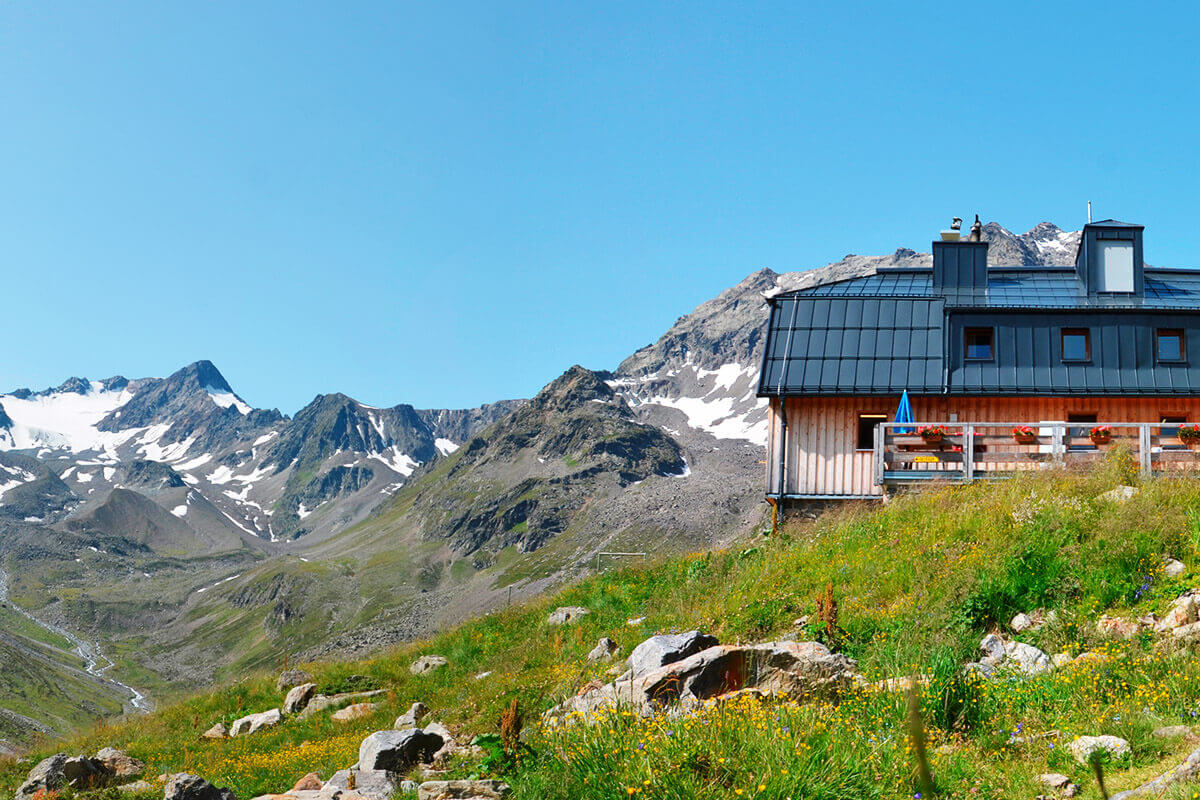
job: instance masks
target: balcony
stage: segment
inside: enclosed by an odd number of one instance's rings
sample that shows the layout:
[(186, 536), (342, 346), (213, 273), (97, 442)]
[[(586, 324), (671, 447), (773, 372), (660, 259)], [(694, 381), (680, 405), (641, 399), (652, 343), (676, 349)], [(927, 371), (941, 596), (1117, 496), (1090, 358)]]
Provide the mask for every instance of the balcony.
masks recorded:
[[(1017, 472), (1058, 467), (1084, 466), (1104, 459), (1110, 449), (1123, 446), (1131, 452), (1143, 475), (1187, 476), (1200, 474), (1200, 443), (1184, 441), (1177, 436), (1179, 423), (957, 422), (932, 422), (877, 424), (874, 442), (874, 485), (892, 487), (917, 485), (934, 481), (961, 483), (1003, 477)], [(940, 441), (930, 441), (916, 434), (921, 427), (937, 425), (948, 431)], [(1106, 441), (1092, 438), (1089, 433), (1098, 423), (1110, 427), (1112, 436)], [(1020, 426), (1031, 426), (1035, 436), (1018, 438), (1013, 430)]]

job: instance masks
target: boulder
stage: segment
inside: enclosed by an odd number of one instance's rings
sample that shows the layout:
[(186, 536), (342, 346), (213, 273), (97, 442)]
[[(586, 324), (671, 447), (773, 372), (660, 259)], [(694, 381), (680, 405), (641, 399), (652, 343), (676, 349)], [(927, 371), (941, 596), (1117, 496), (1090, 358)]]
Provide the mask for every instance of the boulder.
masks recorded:
[(1194, 595), (1186, 594), (1173, 601), (1172, 606), (1163, 619), (1157, 622), (1154, 627), (1155, 631), (1159, 633), (1164, 633), (1198, 621), (1198, 608)]
[(1141, 491), (1136, 487), (1123, 485), (1115, 488), (1096, 497), (1097, 500), (1103, 500), (1118, 503), (1125, 503)]
[(509, 786), (497, 780), (483, 780), (426, 781), (417, 788), (417, 800), (457, 800), (469, 798), (473, 800), (501, 800), (510, 794)]
[(15, 800), (26, 800), (38, 794), (57, 791), (67, 788), (83, 790), (104, 785), (113, 775), (99, 763), (83, 756), (72, 757), (60, 752), (42, 760), (28, 773), (26, 780), (17, 790), (14, 796)]
[(1200, 622), (1196, 622), (1173, 628), (1172, 635), (1175, 639), (1186, 642), (1194, 641), (1200, 638)]
[(185, 773), (180, 773), (169, 776), (164, 791), (164, 800), (236, 800), (234, 793), (228, 789), (216, 787), (196, 775)]
[(145, 763), (130, 756), (122, 750), (109, 747), (104, 747), (92, 759), (118, 779), (132, 778), (140, 775), (145, 771)]
[(1072, 657), (1069, 653), (1061, 652), (1051, 656), (1051, 663), (1054, 668), (1060, 668), (1069, 665), (1074, 661)]
[(411, 706), (409, 710), (397, 718), (393, 727), (396, 729), (415, 728), (429, 712), (429, 708), (423, 702), (416, 702)]
[[(1005, 644), (1001, 638), (994, 634), (989, 634), (981, 640), (979, 647), (984, 653), (984, 659), (991, 659), (993, 663), (998, 663), (1003, 660), (1006, 656)], [(990, 663), (981, 659), (981, 663)]]
[(684, 633), (652, 636), (641, 643), (633, 650), (627, 660), (630, 669), (635, 676), (642, 675), (687, 658), (719, 643), (716, 637), (694, 630)]
[(1094, 754), (1102, 752), (1109, 754), (1112, 758), (1117, 759), (1130, 755), (1131, 751), (1129, 743), (1124, 739), (1110, 735), (1103, 735), (1099, 736), (1081, 736), (1068, 745), (1068, 749), (1080, 764), (1087, 765)]
[(574, 714), (582, 715), (599, 708), (631, 706), (643, 712), (676, 702), (694, 706), (700, 701), (740, 689), (753, 688), (772, 694), (785, 694), (796, 699), (834, 696), (855, 683), (854, 661), (840, 654), (833, 653), (821, 643), (784, 641), (742, 646), (717, 645), (641, 675), (624, 676), (609, 684), (591, 684), (574, 697), (547, 712), (547, 719), (565, 719)]
[[(1159, 798), (1164, 796), (1168, 788), (1173, 784), (1194, 780), (1200, 773), (1200, 747), (1190, 753), (1180, 765), (1135, 788), (1112, 795), (1110, 800), (1134, 800), (1134, 798)], [(1179, 796), (1187, 796), (1183, 792)]]
[(1063, 789), (1071, 784), (1071, 779), (1065, 775), (1056, 773), (1039, 774), (1038, 781), (1049, 788), (1056, 789)]
[(1163, 566), (1163, 574), (1167, 577), (1178, 577), (1182, 575), (1186, 572), (1186, 567), (1183, 562), (1173, 558), (1165, 558)]
[(1138, 633), (1139, 627), (1134, 621), (1118, 617), (1111, 617), (1107, 615), (1103, 615), (1097, 623), (1097, 630), (1103, 634), (1111, 636), (1115, 636), (1127, 639), (1133, 638)]
[(222, 722), (218, 722), (202, 734), (202, 738), (211, 739), (223, 739), (228, 738), (229, 734), (227, 726)]
[(1031, 645), (1019, 642), (1010, 642), (1005, 647), (1006, 661), (1016, 664), (1022, 672), (1028, 675), (1035, 675), (1050, 670), (1052, 666), (1051, 659), (1046, 653)]
[(474, 676), (474, 680), (484, 680), (492, 674), (491, 670), (478, 673)]
[(345, 722), (364, 718), (374, 713), (379, 706), (377, 703), (364, 702), (349, 705), (333, 713), (330, 718), (334, 721), (339, 722)]
[(596, 646), (589, 653), (587, 657), (589, 661), (595, 662), (611, 660), (620, 648), (615, 641), (608, 637), (602, 637), (598, 641)]
[(429, 763), (443, 744), (442, 738), (436, 734), (413, 728), (400, 731), (392, 730), (376, 732), (364, 739), (360, 746), (358, 767), (363, 770), (383, 770), (395, 772), (405, 772), (417, 763)]
[(1190, 727), (1183, 725), (1168, 726), (1160, 727), (1151, 732), (1153, 737), (1160, 738), (1179, 738), (1188, 736), (1192, 733)]
[[(322, 788), (321, 797), (336, 797), (340, 800), (350, 800), (354, 797), (360, 797), (366, 800), (387, 800), (400, 791), (404, 782), (401, 775), (393, 771), (363, 769), (356, 767), (334, 773)], [(353, 789), (349, 787), (353, 778)]]
[(628, 619), (626, 623), (628, 627), (636, 627), (641, 625), (645, 623), (647, 617), (641, 616), (643, 617), (632, 618)]
[(560, 607), (551, 612), (548, 618), (548, 624), (554, 626), (558, 626), (572, 623), (585, 616), (591, 613), (589, 609), (576, 606), (570, 606), (566, 607)]
[(386, 691), (381, 689), (359, 692), (345, 693), (330, 695), (319, 694), (313, 697), (302, 711), (297, 715), (297, 719), (303, 719), (325, 710), (340, 707), (355, 702), (359, 702), (383, 695)]
[(1014, 632), (1019, 633), (1032, 629), (1035, 625), (1034, 620), (1028, 615), (1024, 613), (1017, 613), (1010, 622), (1010, 626)]
[(278, 708), (244, 716), (233, 723), (228, 734), (232, 737), (253, 734), (265, 728), (273, 727), (282, 721), (282, 714)]
[(312, 676), (304, 670), (294, 669), (282, 671), (277, 681), (277, 691), (282, 692), (299, 685), (313, 681)]
[(315, 683), (309, 682), (291, 688), (288, 692), (285, 698), (282, 709), (284, 714), (295, 714), (303, 710), (315, 695), (317, 686)]
[(444, 657), (436, 655), (424, 655), (419, 658), (410, 665), (410, 673), (417, 675), (423, 674), (446, 666), (448, 662)]
[(317, 773), (313, 772), (305, 775), (292, 787), (291, 792), (304, 791), (314, 791), (322, 789), (323, 783)]

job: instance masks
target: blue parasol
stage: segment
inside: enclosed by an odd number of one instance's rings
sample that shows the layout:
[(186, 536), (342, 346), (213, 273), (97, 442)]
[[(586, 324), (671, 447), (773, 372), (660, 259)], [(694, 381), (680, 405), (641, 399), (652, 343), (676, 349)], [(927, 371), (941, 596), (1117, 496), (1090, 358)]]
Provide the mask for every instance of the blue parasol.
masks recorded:
[[(907, 392), (908, 391), (904, 389), (895, 418), (895, 422), (900, 423), (914, 423), (915, 421)], [(909, 428), (896, 428), (894, 433), (901, 434), (909, 434), (913, 433), (913, 429)]]

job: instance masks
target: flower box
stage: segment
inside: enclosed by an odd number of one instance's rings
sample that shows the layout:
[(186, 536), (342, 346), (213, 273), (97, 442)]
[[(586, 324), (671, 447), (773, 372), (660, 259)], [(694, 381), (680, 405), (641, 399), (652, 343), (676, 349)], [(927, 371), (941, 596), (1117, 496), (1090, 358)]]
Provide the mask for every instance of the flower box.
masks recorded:
[(1037, 441), (1037, 433), (1031, 426), (1018, 426), (1013, 428), (1012, 433), (1014, 439), (1017, 443), (1025, 445), (1035, 444)]
[(1089, 437), (1093, 444), (1098, 446), (1107, 444), (1111, 442), (1112, 434), (1110, 425), (1099, 425), (1090, 429)]
[(933, 425), (931, 426), (922, 426), (917, 429), (918, 436), (922, 439), (925, 444), (941, 444), (949, 434), (948, 430), (945, 426), (939, 425)]

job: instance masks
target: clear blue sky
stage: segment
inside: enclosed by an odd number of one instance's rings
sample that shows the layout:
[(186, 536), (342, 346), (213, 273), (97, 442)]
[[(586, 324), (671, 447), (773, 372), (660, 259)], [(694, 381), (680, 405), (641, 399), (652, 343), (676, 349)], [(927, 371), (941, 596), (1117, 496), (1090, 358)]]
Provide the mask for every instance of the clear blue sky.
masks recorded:
[(1147, 260), (1166, 265), (1200, 265), (1197, 26), (1195, 6), (1085, 3), (925, 4), (633, 2), (461, 3), (154, 2), (6, 2), (0, 10), (0, 389), (57, 384), (70, 375), (163, 375), (194, 359), (211, 358), (248, 402), (292, 413), (319, 392), (342, 391), (370, 404), (454, 407), (533, 393), (573, 363), (604, 369), (661, 335), (677, 317), (762, 266), (781, 271), (819, 266), (847, 254), (923, 249), (952, 215), (993, 219), (1020, 233), (1043, 219), (1077, 228), (1090, 198), (1098, 214), (1147, 224)]

